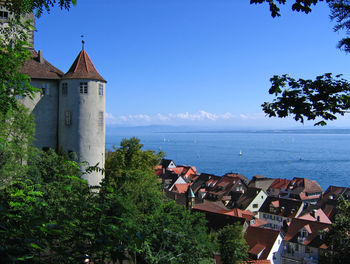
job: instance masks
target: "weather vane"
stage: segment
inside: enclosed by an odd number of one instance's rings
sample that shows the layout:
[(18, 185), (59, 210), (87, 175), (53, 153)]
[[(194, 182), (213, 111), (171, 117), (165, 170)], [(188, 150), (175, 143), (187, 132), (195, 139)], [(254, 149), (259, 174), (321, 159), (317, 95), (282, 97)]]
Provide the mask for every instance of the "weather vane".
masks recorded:
[[(84, 46), (85, 42), (84, 39), (82, 39), (82, 50), (84, 50)], [(84, 37), (84, 35), (81, 35), (81, 38), (85, 38)]]

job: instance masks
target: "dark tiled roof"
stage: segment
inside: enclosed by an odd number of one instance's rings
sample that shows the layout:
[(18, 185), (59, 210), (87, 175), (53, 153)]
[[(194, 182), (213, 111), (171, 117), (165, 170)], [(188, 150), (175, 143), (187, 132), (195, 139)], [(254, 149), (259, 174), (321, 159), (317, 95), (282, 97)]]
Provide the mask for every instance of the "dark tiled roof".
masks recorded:
[[(162, 159), (160, 163), (160, 165), (164, 168), (168, 168), (168, 166), (169, 166), (171, 162), (174, 162), (172, 160), (168, 159)], [(175, 165), (175, 162), (174, 163)]]
[(304, 226), (307, 231), (308, 229), (308, 235), (305, 240), (302, 244), (313, 247), (318, 248), (322, 247), (323, 248), (325, 247), (324, 242), (321, 241), (319, 234), (319, 232), (326, 229), (331, 227), (331, 225), (315, 221), (311, 221), (303, 219), (295, 218), (293, 218), (289, 226), (286, 234), (284, 238), (285, 241), (289, 241), (295, 243), (300, 243), (298, 240), (299, 232)]
[(275, 180), (276, 179), (268, 178), (263, 178), (256, 176), (254, 176), (252, 180), (249, 184), (248, 187), (252, 187), (259, 188), (263, 189), (264, 191), (268, 191), (267, 190)]
[(268, 229), (257, 227), (249, 226), (245, 234), (245, 239), (250, 248), (249, 253), (253, 255), (259, 255), (260, 252), (261, 254), (259, 258), (260, 259), (267, 259), (267, 258), (270, 253), (272, 248), (280, 233), (280, 232), (276, 230)]
[(244, 194), (240, 197), (236, 204), (237, 207), (238, 205), (238, 208), (245, 209), (249, 206), (250, 203), (254, 200), (256, 196), (260, 193), (261, 189), (257, 188), (250, 187), (252, 188), (248, 188)]
[(316, 181), (312, 181), (305, 178), (302, 178), (294, 177), (292, 181), (289, 183), (288, 188), (292, 190), (293, 190), (294, 193), (299, 193), (303, 191), (303, 192), (308, 193), (314, 193), (323, 192), (322, 188), (320, 186)]
[(63, 79), (88, 79), (101, 81), (106, 82), (102, 77), (97, 71), (88, 55), (85, 51), (86, 50), (82, 50), (78, 55), (69, 70), (65, 75), (64, 73)]
[(64, 73), (62, 71), (55, 67), (42, 57), (42, 61), (40, 62), (39, 52), (38, 54), (35, 50), (31, 50), (31, 58), (30, 60), (25, 62), (21, 70), (21, 73), (23, 73), (27, 75), (32, 79), (41, 79), (58, 80), (62, 77)]
[(325, 213), (331, 221), (334, 221), (337, 213), (337, 208), (338, 200), (341, 195), (347, 200), (349, 200), (350, 198), (350, 188), (344, 187), (333, 186), (329, 186), (325, 193), (323, 194), (322, 198), (318, 201), (317, 205), (320, 206)]
[[(261, 207), (259, 211), (265, 213), (286, 217), (293, 218), (295, 217), (299, 209), (303, 206), (303, 202), (299, 200), (286, 199), (282, 198), (272, 197), (267, 197), (267, 198)], [(279, 205), (276, 209), (272, 204), (271, 206), (271, 204), (276, 201), (278, 201)], [(271, 212), (270, 208), (274, 210)]]

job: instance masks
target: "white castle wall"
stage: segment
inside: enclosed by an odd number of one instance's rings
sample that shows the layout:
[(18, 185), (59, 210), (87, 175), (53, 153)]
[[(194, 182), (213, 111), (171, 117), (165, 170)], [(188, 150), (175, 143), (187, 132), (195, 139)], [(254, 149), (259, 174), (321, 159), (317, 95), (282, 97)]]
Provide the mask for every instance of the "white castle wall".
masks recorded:
[(58, 81), (52, 80), (43, 80), (35, 79), (31, 81), (31, 85), (41, 90), (40, 92), (36, 93), (33, 99), (26, 97), (20, 100), (24, 106), (30, 110), (34, 114), (35, 128), (35, 139), (34, 145), (40, 149), (47, 148), (57, 149), (58, 115)]
[[(99, 162), (99, 167), (103, 168), (105, 159), (105, 83), (100, 81), (81, 79), (68, 79), (61, 80), (59, 98), (59, 123), (58, 138), (59, 146), (68, 151), (72, 151), (76, 153), (78, 162), (83, 162), (88, 161), (91, 166), (95, 165)], [(94, 172), (85, 176), (90, 185), (98, 185), (102, 179), (102, 173)], [(80, 93), (80, 83), (87, 82), (88, 86), (88, 93)], [(62, 95), (62, 86), (67, 82), (67, 95)], [(71, 112), (71, 122), (67, 125), (67, 111)], [(99, 85), (103, 84), (103, 95), (99, 95)], [(99, 112), (103, 112), (101, 121)]]

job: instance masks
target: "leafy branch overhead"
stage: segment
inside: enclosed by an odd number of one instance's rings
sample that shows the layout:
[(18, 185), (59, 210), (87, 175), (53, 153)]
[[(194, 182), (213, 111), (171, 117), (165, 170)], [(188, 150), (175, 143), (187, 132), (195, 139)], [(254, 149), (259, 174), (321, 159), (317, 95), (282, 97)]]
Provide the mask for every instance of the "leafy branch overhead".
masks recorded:
[[(292, 10), (295, 11), (299, 12), (303, 12), (307, 14), (311, 12), (312, 11), (311, 6), (316, 4), (320, 2), (328, 2), (326, 3), (334, 2), (338, 2), (340, 1), (328, 0), (295, 0), (295, 1), (292, 5)], [(250, 0), (250, 4), (257, 4), (268, 3), (272, 17), (280, 16), (281, 15), (279, 5), (285, 5), (287, 2), (287, 0)]]
[(281, 118), (291, 116), (297, 121), (304, 123), (305, 120), (314, 120), (318, 118), (323, 119), (314, 125), (326, 125), (325, 120), (335, 120), (337, 115), (344, 115), (350, 107), (350, 83), (344, 79), (342, 79), (340, 75), (333, 77), (331, 73), (328, 73), (321, 76), (319, 76), (314, 80), (295, 79), (286, 75), (279, 76), (275, 75), (270, 80), (272, 85), (268, 92), (277, 96), (272, 102), (273, 103), (266, 102), (262, 104), (263, 110), (269, 117), (279, 117)]
[[(341, 30), (345, 30), (347, 35), (350, 31), (350, 0), (295, 0), (291, 7), (293, 11), (302, 12), (306, 14), (310, 13), (312, 11), (312, 7), (321, 2), (328, 3), (330, 10), (330, 16), (331, 20), (335, 21), (334, 31), (337, 32)], [(281, 16), (280, 6), (287, 4), (287, 0), (250, 0), (250, 4), (259, 4), (268, 3), (271, 14), (273, 18)], [(350, 38), (346, 37), (339, 41), (338, 48), (342, 49), (347, 52), (350, 52)]]
[(78, 0), (6, 0), (8, 1), (4, 1), (7, 9), (12, 12), (16, 15), (21, 15), (29, 13), (35, 10), (36, 12), (36, 16), (40, 17), (41, 14), (45, 11), (49, 13), (51, 9), (55, 6), (58, 6), (59, 8), (69, 10), (71, 6), (72, 5), (76, 5), (77, 1)]

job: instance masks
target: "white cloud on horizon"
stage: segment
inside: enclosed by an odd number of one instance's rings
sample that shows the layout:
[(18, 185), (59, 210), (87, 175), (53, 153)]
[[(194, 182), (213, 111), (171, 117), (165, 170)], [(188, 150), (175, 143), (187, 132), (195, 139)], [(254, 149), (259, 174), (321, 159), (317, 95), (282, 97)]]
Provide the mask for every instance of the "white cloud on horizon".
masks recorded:
[[(116, 116), (111, 113), (106, 113), (106, 125), (137, 126), (159, 125), (188, 126), (195, 126), (240, 127), (255, 127), (272, 128), (303, 127), (302, 124), (289, 117), (287, 118), (267, 118), (263, 112), (259, 113), (249, 113), (233, 114), (228, 112), (221, 114), (212, 113), (202, 110), (195, 113), (186, 112), (180, 113), (170, 113), (166, 114), (158, 113), (154, 115), (145, 114), (125, 115)], [(338, 117), (338, 120), (332, 122), (328, 122), (328, 128), (335, 127), (349, 127), (350, 115), (346, 116), (342, 116)], [(313, 127), (314, 121), (306, 121), (304, 128)]]
[(159, 113), (153, 116), (146, 114), (127, 115), (115, 116), (110, 113), (106, 113), (106, 124), (109, 125), (172, 125), (205, 124), (224, 124), (230, 121), (243, 121), (250, 120), (265, 119), (264, 113), (246, 114), (241, 114), (237, 115), (227, 112), (223, 114), (219, 114), (207, 112), (207, 111), (202, 110), (195, 113), (183, 112), (185, 113), (173, 113), (163, 114)]

